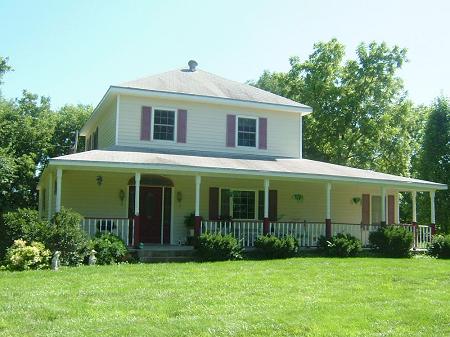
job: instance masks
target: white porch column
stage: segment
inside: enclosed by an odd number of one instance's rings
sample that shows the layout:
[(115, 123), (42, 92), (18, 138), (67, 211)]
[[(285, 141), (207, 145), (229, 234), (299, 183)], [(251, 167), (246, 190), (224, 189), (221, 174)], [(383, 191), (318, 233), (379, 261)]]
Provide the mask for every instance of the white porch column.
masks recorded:
[(135, 208), (134, 206), (135, 212), (135, 216), (139, 216), (140, 211), (139, 206), (140, 208), (140, 186), (141, 174), (138, 172), (136, 172), (135, 175)]
[(326, 186), (326, 210), (325, 219), (326, 233), (325, 233), (327, 238), (331, 238), (332, 237), (332, 233), (331, 214), (331, 187), (332, 189), (331, 183), (327, 183)]
[(200, 216), (200, 192), (201, 180), (201, 176), (197, 175), (195, 178), (195, 215), (196, 217)]
[(431, 206), (430, 204), (431, 212), (431, 225), (436, 224), (435, 217), (435, 191), (430, 191), (430, 198)]
[(48, 208), (47, 206), (48, 214), (48, 220), (50, 220), (52, 216), (52, 204), (53, 186), (53, 174), (51, 173), (49, 173), (48, 178), (48, 192), (47, 190), (48, 198)]
[(331, 219), (331, 183), (327, 183), (326, 186), (326, 219)]
[(381, 187), (381, 223), (382, 225), (386, 225), (387, 221), (386, 212), (386, 189), (383, 185), (383, 187)]
[(417, 216), (416, 201), (417, 193), (416, 191), (412, 191), (412, 223), (415, 224), (417, 223)]
[(302, 159), (303, 145), (303, 130), (302, 119), (302, 115), (300, 115), (299, 133), (299, 142), (300, 140), (299, 149), (299, 158)]
[(200, 193), (201, 181), (201, 177), (202, 176), (198, 175), (195, 178), (195, 221), (194, 232), (197, 237), (201, 234), (201, 227), (200, 206)]
[(396, 193), (395, 195), (396, 211), (395, 218), (395, 222), (396, 224), (400, 224), (400, 193)]
[(264, 218), (268, 218), (269, 216), (269, 188), (270, 182), (268, 178), (265, 178), (264, 181)]
[(56, 213), (60, 212), (61, 208), (61, 201), (62, 175), (63, 172), (61, 168), (58, 168), (57, 170), (56, 193), (56, 202), (55, 211)]
[(38, 208), (39, 218), (42, 218), (43, 216), (43, 212), (42, 208), (43, 202), (43, 195), (42, 186), (38, 186)]

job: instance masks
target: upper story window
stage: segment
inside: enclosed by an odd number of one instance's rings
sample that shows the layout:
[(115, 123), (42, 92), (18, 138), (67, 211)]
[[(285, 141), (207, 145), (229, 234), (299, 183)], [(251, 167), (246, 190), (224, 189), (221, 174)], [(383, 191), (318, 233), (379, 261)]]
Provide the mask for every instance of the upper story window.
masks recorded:
[(256, 147), (257, 141), (257, 119), (249, 117), (241, 117), (237, 116), (237, 145), (247, 147)]
[(154, 109), (153, 138), (154, 140), (158, 140), (175, 141), (175, 110), (163, 109)]

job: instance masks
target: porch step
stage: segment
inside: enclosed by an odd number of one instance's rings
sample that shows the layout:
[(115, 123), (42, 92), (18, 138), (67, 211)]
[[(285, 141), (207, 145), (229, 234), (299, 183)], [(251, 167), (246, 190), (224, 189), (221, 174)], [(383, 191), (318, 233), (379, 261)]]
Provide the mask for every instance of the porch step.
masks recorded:
[(178, 256), (173, 256), (171, 257), (141, 257), (140, 256), (139, 261), (143, 263), (151, 263), (170, 262), (186, 262), (193, 261), (193, 256), (189, 257), (185, 256), (186, 257)]
[(181, 262), (193, 260), (194, 256), (194, 250), (192, 246), (186, 246), (164, 245), (149, 245), (139, 249), (133, 249), (135, 248), (128, 249), (132, 252), (135, 252), (140, 262)]

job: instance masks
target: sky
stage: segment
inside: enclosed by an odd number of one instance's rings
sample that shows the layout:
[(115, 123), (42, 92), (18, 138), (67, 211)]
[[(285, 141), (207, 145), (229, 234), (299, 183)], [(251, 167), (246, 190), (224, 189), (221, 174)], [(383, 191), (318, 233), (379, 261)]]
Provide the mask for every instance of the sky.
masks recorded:
[(407, 48), (409, 61), (400, 72), (411, 99), (418, 104), (428, 104), (441, 94), (450, 95), (450, 1), (383, 1), (326, 1), (286, 0), (266, 1), (262, 0), (190, 1), (110, 1), (91, 0), (87, 1), (19, 1), (0, 0), (0, 55), (8, 58), (14, 71), (4, 77), (1, 92), (4, 97), (13, 98), (20, 96), (23, 89), (50, 97), (54, 108), (77, 103), (96, 105), (110, 85), (186, 66), (189, 59), (195, 59), (201, 69), (241, 82), (257, 79), (264, 70), (285, 71), (289, 70), (289, 57), (298, 56), (303, 60), (312, 52), (314, 43), (336, 38), (346, 46), (347, 57), (352, 58), (358, 43), (376, 41)]

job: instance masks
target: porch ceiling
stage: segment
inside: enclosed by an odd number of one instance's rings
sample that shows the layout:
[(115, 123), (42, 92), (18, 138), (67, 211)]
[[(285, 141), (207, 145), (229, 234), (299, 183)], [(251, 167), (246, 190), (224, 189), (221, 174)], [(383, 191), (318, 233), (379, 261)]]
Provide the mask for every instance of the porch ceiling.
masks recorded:
[(148, 170), (152, 169), (176, 172), (176, 171), (189, 172), (196, 174), (234, 174), (252, 176), (295, 178), (331, 181), (356, 182), (387, 185), (405, 189), (434, 190), (440, 190), (447, 189), (447, 185), (421, 180), (386, 174), (368, 170), (364, 170), (305, 159), (285, 158), (280, 158), (264, 156), (253, 156), (231, 155), (224, 153), (216, 153), (193, 151), (184, 151), (178, 150), (162, 152), (151, 152), (151, 150), (140, 148), (124, 148), (116, 147), (110, 150), (93, 150), (54, 158), (50, 160), (49, 165), (55, 167), (85, 167)]

